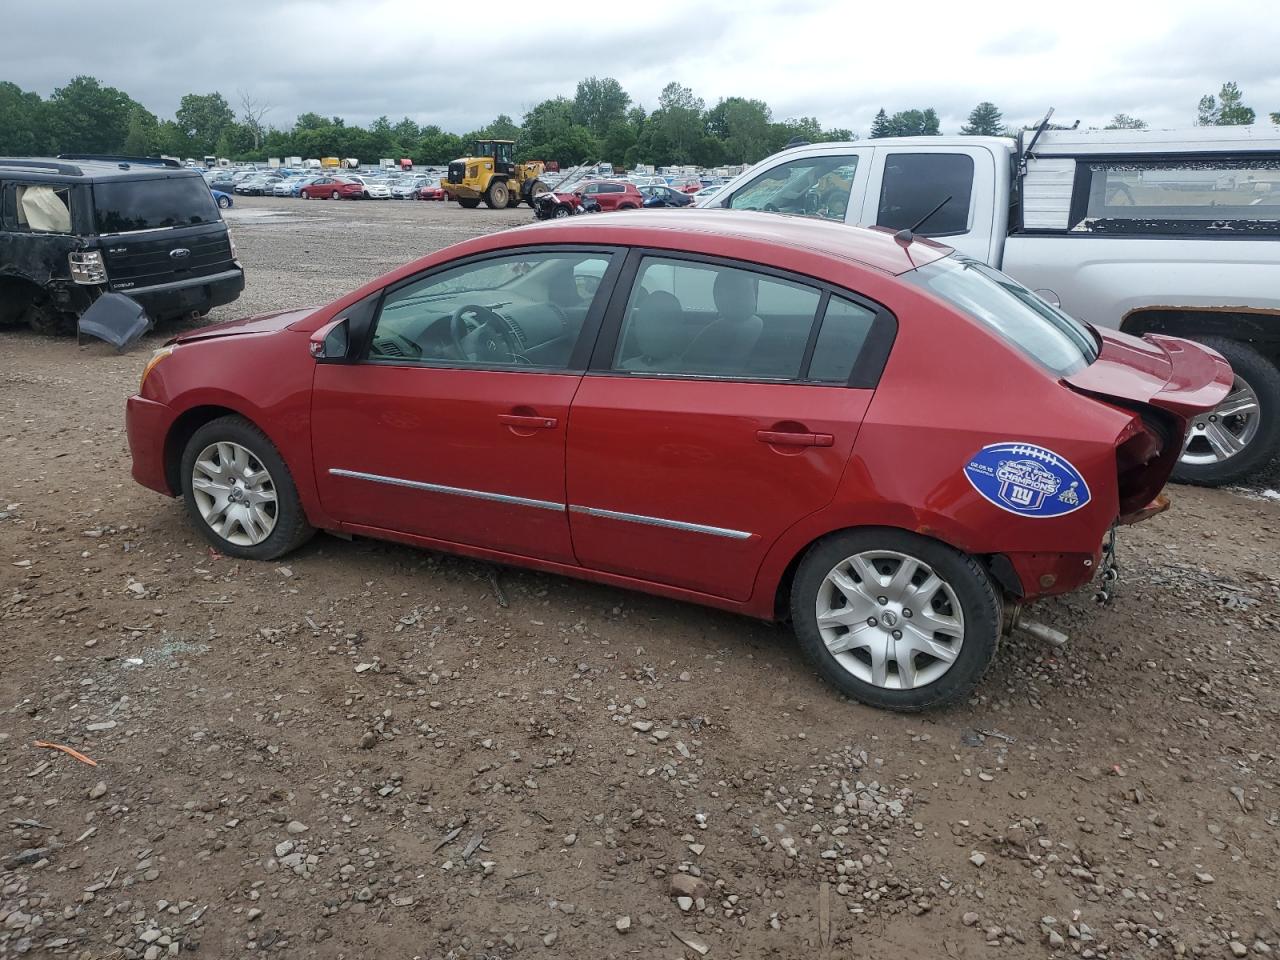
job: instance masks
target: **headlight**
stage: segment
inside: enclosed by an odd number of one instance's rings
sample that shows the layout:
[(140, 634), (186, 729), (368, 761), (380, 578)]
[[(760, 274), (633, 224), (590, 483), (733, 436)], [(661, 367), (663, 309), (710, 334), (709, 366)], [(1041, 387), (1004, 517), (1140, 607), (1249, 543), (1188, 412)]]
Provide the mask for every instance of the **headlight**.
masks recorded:
[(108, 280), (101, 252), (97, 251), (82, 251), (69, 253), (70, 274), (73, 281), (78, 284), (89, 285), (103, 284)]
[(159, 363), (174, 352), (174, 347), (170, 346), (158, 349), (154, 352), (145, 366), (140, 379), (139, 388), (139, 393), (143, 391), (148, 376)]

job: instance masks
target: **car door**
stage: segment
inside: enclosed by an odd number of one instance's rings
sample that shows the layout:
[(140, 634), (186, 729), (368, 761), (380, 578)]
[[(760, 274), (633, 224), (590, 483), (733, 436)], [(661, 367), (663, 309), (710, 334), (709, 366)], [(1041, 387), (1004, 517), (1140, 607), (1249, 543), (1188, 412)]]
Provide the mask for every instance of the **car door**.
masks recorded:
[(623, 274), (593, 360), (571, 407), (568, 452), (568, 501), (575, 554), (583, 566), (736, 600), (747, 600), (766, 551), (788, 527), (830, 502), (848, 459), (895, 329), (892, 317), (874, 304), (768, 268), (729, 261), (636, 251)]
[(611, 282), (612, 253), (601, 249), (531, 248), (445, 265), (393, 285), (364, 307), (373, 313), (372, 328), (359, 363), (317, 364), (313, 395), (313, 445), (317, 484), (325, 510), (352, 530), (399, 534), (564, 563), (574, 562), (565, 507), (565, 440), (570, 402), (579, 384)]
[(911, 145), (890, 147), (877, 146), (871, 166), (869, 185), (858, 222), (896, 230), (915, 227), (918, 234), (935, 239), (986, 263), (997, 263), (1006, 220), (1007, 203), (995, 203), (995, 159), (988, 147)]
[(842, 147), (820, 148), (786, 159), (767, 167), (731, 193), (713, 199), (711, 205), (733, 209), (759, 210), (817, 217), (824, 219), (856, 223), (862, 209), (873, 151), (872, 147)]

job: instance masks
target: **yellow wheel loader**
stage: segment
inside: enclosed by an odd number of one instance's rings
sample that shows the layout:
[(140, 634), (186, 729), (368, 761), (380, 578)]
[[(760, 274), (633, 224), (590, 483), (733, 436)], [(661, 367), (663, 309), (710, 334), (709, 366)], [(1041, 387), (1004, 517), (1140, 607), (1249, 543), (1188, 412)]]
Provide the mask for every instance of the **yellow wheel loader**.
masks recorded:
[(441, 187), (450, 198), (467, 208), (476, 208), (482, 200), (491, 208), (516, 207), (522, 200), (533, 207), (534, 197), (549, 190), (541, 178), (546, 170), (543, 161), (533, 161), (517, 164), (512, 159), (514, 142), (507, 140), (477, 140), (473, 155), (450, 162), (446, 178), (441, 181)]

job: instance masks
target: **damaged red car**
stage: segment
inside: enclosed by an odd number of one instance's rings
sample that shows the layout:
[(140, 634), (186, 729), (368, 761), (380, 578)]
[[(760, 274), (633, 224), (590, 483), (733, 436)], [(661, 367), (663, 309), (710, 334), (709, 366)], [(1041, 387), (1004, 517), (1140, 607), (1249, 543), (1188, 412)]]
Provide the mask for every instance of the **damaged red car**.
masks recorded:
[(1186, 340), (1098, 331), (1064, 315), (1007, 277), (926, 240), (804, 219), (717, 211), (570, 218), (477, 238), (417, 260), (327, 305), (202, 328), (178, 337), (151, 359), (126, 414), (134, 478), (184, 503), (191, 522), (220, 552), (269, 560), (299, 547), (317, 529), (392, 540), (791, 622), (802, 650), (826, 679), (857, 700), (885, 708), (916, 711), (965, 697), (978, 684), (1022, 604), (1112, 577), (1109, 544), (1116, 527), (1156, 513), (1190, 418), (1224, 398), (1233, 376), (1220, 355)]

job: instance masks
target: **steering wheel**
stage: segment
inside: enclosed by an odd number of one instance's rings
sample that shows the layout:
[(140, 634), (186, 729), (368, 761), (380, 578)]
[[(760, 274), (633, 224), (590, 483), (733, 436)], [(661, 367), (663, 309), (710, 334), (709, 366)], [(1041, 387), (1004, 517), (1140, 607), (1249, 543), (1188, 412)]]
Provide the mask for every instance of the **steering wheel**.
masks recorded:
[(466, 304), (454, 311), (450, 319), (450, 333), (454, 347), (462, 357), (481, 363), (501, 364), (524, 361), (519, 342), (509, 324), (500, 314), (488, 307), (477, 304)]

